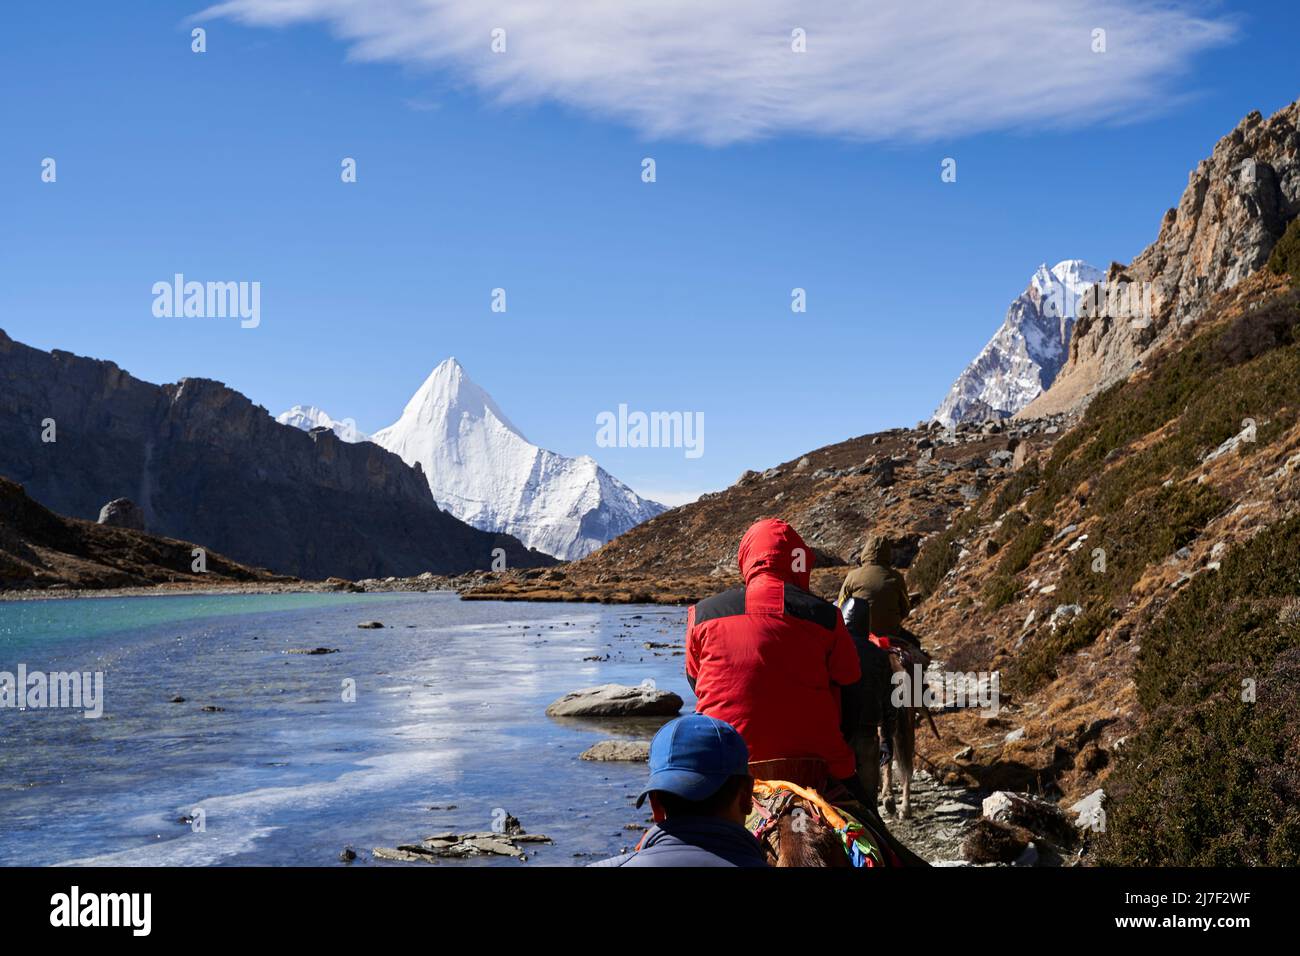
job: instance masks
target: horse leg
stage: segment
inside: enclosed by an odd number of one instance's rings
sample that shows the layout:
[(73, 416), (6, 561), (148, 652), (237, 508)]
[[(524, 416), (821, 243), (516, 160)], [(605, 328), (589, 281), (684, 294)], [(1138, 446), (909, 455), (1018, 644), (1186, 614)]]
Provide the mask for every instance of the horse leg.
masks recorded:
[(894, 762), (891, 758), (884, 766), (884, 778), (883, 805), (886, 812), (893, 814), (896, 808), (894, 797), (894, 774), (893, 772)]
[(909, 819), (911, 815), (910, 808), (910, 790), (913, 772), (915, 745), (915, 727), (914, 712), (908, 708), (900, 717), (897, 728), (895, 757), (900, 773), (902, 795), (899, 815), (901, 819)]

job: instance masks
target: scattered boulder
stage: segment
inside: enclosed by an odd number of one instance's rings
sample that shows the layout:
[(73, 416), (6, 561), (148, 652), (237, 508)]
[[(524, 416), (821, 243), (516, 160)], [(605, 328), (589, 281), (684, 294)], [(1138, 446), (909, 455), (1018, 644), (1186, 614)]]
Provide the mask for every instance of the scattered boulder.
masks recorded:
[(1083, 608), (1077, 604), (1064, 604), (1056, 607), (1052, 613), (1048, 621), (1050, 628), (1054, 631), (1074, 620), (1074, 618), (1083, 613)]
[(1104, 806), (1106, 795), (1104, 789), (1098, 788), (1069, 808), (1069, 812), (1076, 814), (1075, 826), (1081, 829), (1093, 830), (1103, 826), (1105, 817)]
[(507, 815), (501, 831), (466, 833), (444, 832), (427, 837), (417, 843), (401, 844), (394, 848), (376, 847), (373, 852), (376, 859), (404, 862), (433, 862), (438, 858), (460, 858), (484, 856), (505, 856), (526, 859), (525, 845), (539, 843), (554, 843), (549, 837), (539, 834), (527, 834), (515, 817)]
[(666, 716), (676, 716), (684, 702), (679, 695), (647, 685), (630, 686), (611, 683), (582, 689), (568, 693), (547, 707), (545, 713), (549, 716), (588, 717)]
[(985, 819), (1026, 830), (1035, 836), (1066, 849), (1072, 848), (1077, 841), (1078, 834), (1073, 825), (1057, 805), (1031, 795), (1006, 791), (998, 791), (983, 800), (982, 811)]
[(358, 624), (357, 627), (361, 629), (382, 629), (385, 625), (379, 621), (366, 621)]
[(127, 498), (117, 498), (106, 503), (101, 509), (97, 520), (98, 524), (141, 531), (146, 531), (143, 511), (134, 502)]
[(376, 847), (372, 850), (372, 854), (375, 859), (396, 862), (422, 862), (433, 863), (435, 858), (432, 853), (421, 852), (419, 853), (400, 849), (380, 847)]
[(647, 762), (649, 753), (649, 743), (645, 741), (611, 740), (604, 740), (597, 743), (580, 754), (580, 759), (591, 761), (614, 761)]

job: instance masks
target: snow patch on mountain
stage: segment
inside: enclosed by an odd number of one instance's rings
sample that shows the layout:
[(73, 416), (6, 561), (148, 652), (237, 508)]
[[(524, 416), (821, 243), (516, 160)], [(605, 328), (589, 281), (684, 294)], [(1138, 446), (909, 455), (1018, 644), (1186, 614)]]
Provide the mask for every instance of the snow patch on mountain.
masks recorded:
[(643, 499), (587, 456), (569, 458), (533, 445), (453, 357), (439, 364), (411, 398), (398, 421), (374, 434), (370, 439), (413, 465), (420, 465), (439, 506), (478, 529), (511, 533), (526, 545), (565, 560), (582, 557), (632, 527), (666, 510), (661, 504)]
[(1088, 287), (1104, 279), (1104, 273), (1080, 259), (1068, 259), (1050, 268), (1044, 262), (1034, 273), (1025, 291), (1013, 301), (999, 330), (956, 381), (932, 417), (945, 425), (1012, 416), (1048, 388), (1068, 359), (1070, 338), (1081, 299)]

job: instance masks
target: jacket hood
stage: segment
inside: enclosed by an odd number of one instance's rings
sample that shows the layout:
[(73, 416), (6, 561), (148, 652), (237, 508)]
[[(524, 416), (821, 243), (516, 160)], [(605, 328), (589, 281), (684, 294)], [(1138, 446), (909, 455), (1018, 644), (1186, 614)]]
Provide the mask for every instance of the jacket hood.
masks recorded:
[(890, 566), (892, 559), (892, 543), (886, 535), (871, 534), (867, 538), (861, 553), (860, 562), (864, 564)]
[(738, 562), (742, 577), (746, 584), (760, 574), (770, 574), (808, 591), (810, 583), (810, 573), (814, 564), (814, 554), (795, 530), (782, 519), (762, 519), (751, 526), (742, 538), (738, 552)]

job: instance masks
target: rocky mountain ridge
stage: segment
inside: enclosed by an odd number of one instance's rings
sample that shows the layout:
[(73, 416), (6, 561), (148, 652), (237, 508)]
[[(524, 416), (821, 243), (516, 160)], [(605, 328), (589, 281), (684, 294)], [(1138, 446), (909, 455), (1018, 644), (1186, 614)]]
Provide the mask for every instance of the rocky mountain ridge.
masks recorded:
[(1230, 289), (1262, 267), (1287, 225), (1300, 211), (1300, 100), (1265, 119), (1258, 111), (1249, 114), (1188, 174), (1188, 182), (1177, 206), (1166, 211), (1155, 240), (1127, 266), (1113, 262), (1106, 273), (1104, 294), (1082, 303), (1070, 346), (1069, 359), (1050, 389), (1023, 410), (1027, 418), (1078, 408), (1103, 389), (1130, 376), (1179, 327), (1194, 323), (1206, 314), (1215, 295)]
[(110, 499), (128, 498), (141, 508), (146, 529), (155, 534), (195, 542), (239, 561), (303, 578), (357, 578), (490, 568), (498, 547), (510, 567), (553, 564), (552, 558), (528, 550), (510, 536), (484, 533), (437, 509), (422, 473), (372, 443), (349, 444), (323, 429), (308, 433), (275, 422), (265, 410), (217, 381), (193, 378), (161, 387), (136, 379), (113, 363), (28, 347), (0, 334), (0, 474), (23, 485), (33, 498), (59, 514), (92, 521)]
[(1065, 260), (1050, 268), (1042, 263), (1023, 292), (1012, 303), (999, 330), (961, 374), (932, 417), (946, 426), (959, 421), (976, 421), (1009, 416), (1019, 411), (1050, 386), (1069, 355), (1069, 345), (1078, 307), (1089, 287), (1105, 277), (1102, 272), (1082, 260)]

